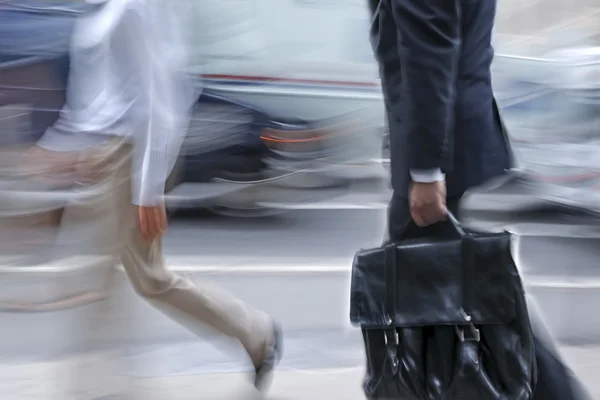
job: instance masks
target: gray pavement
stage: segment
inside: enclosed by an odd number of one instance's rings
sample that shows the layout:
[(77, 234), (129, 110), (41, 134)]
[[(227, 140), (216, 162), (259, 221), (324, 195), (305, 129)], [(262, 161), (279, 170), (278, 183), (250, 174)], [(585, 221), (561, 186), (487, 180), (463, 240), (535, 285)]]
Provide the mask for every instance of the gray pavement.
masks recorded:
[[(231, 220), (198, 214), (173, 219), (165, 246), (168, 263), (194, 279), (208, 279), (256, 306), (265, 309), (282, 322), (287, 338), (287, 355), (278, 374), (271, 400), (337, 397), (350, 400), (361, 398), (360, 379), (363, 360), (361, 339), (357, 331), (348, 324), (349, 273), (351, 258), (356, 249), (378, 245), (384, 226), (384, 210), (375, 210), (325, 210), (297, 211), (266, 220)], [(126, 372), (136, 397), (146, 399), (243, 398), (247, 392), (242, 373), (247, 365), (239, 348), (216, 337), (213, 332), (202, 327), (193, 330), (202, 340), (177, 325), (135, 296), (121, 272), (115, 288), (115, 305), (108, 326), (94, 338), (94, 346), (89, 348), (84, 328), (94, 320), (96, 304), (52, 312), (3, 312), (0, 326), (0, 398), (12, 400), (31, 399), (70, 399), (62, 380), (70, 377), (69, 371), (58, 380), (54, 371), (63, 371), (63, 366), (80, 358), (83, 350), (116, 350), (118, 363)], [(594, 385), (600, 358), (600, 322), (591, 317), (600, 304), (598, 285), (594, 285), (596, 240), (533, 237), (523, 241), (526, 278), (530, 292), (535, 292), (551, 329), (577, 346), (564, 348), (567, 359), (600, 396)], [(80, 290), (97, 288), (100, 280), (99, 269), (92, 268), (92, 274), (58, 274), (50, 272), (30, 274), (3, 274), (0, 284), (0, 299), (43, 300)]]
[[(266, 220), (246, 220), (217, 218), (201, 214), (175, 218), (165, 241), (167, 263), (194, 279), (208, 279), (255, 305), (272, 313), (292, 330), (347, 329), (349, 275), (352, 256), (357, 249), (379, 245), (384, 227), (384, 210), (321, 210), (297, 211)], [(600, 341), (600, 321), (589, 317), (600, 304), (600, 286), (597, 270), (597, 238), (543, 237), (543, 225), (537, 236), (521, 238), (520, 260), (531, 292), (541, 297), (540, 303), (550, 326), (562, 340)], [(92, 268), (85, 272), (29, 274), (25, 273), (4, 274), (0, 284), (0, 303), (11, 300), (25, 305), (29, 302), (53, 301), (79, 293), (101, 288), (103, 268)], [(39, 314), (25, 313), (3, 313), (2, 318), (7, 322), (0, 329), (0, 343), (0, 352), (22, 348), (34, 350), (48, 341), (61, 344), (61, 337), (67, 342), (68, 326), (75, 324), (88, 311), (84, 308), (60, 312)], [(127, 340), (185, 340), (189, 335), (135, 296), (125, 279), (120, 279), (116, 288), (117, 301), (127, 307), (119, 307), (122, 320), (133, 319), (145, 334), (140, 336), (128, 330), (125, 335)], [(51, 332), (38, 339), (40, 329)], [(66, 267), (59, 262), (56, 267)], [(10, 346), (19, 342), (22, 346)]]
[[(185, 374), (151, 379), (133, 379), (126, 377), (120, 380), (123, 398), (129, 400), (220, 400), (224, 399), (239, 400), (262, 399), (250, 384), (247, 375), (243, 373), (216, 373), (214, 374), (190, 375)], [(28, 365), (24, 367), (12, 366), (9, 371), (0, 371), (0, 376), (6, 376), (10, 379), (0, 381), (0, 395), (6, 400), (88, 400), (115, 392), (97, 385), (85, 390), (72, 389), (69, 384), (73, 370), (79, 365), (80, 360), (72, 360), (61, 364)], [(319, 400), (334, 399), (355, 400), (364, 399), (361, 389), (362, 367), (328, 370), (278, 371), (274, 378), (272, 387), (266, 398), (270, 400), (301, 400), (312, 399)]]
[[(320, 328), (342, 329), (347, 326), (348, 280), (352, 256), (357, 249), (379, 245), (384, 227), (384, 209), (374, 210), (323, 210), (295, 211), (273, 218), (258, 220), (225, 219), (198, 213), (175, 218), (165, 241), (165, 249), (168, 264), (195, 279), (209, 279), (256, 305), (271, 312), (293, 329)], [(519, 256), (526, 282), (533, 293), (544, 298), (540, 301), (551, 326), (562, 339), (591, 341), (600, 340), (600, 321), (588, 318), (600, 304), (600, 282), (597, 267), (598, 239), (577, 237), (577, 232), (566, 225), (560, 229), (567, 237), (557, 236), (547, 225), (539, 224), (536, 235), (521, 238)], [(61, 274), (47, 273), (40, 278), (33, 274), (13, 274), (0, 281), (0, 302), (7, 299), (20, 300), (24, 303), (58, 298), (99, 287), (102, 268), (97, 268), (95, 274)], [(141, 315), (141, 326), (150, 326), (156, 340), (175, 339), (181, 336), (181, 330), (153, 310), (133, 294), (125, 280), (121, 280), (117, 289), (117, 296), (132, 315)], [(42, 322), (78, 315), (79, 310), (60, 314), (32, 315), (11, 314), (4, 317), (19, 322), (14, 326), (29, 326), (25, 333), (15, 336), (24, 341), (36, 332), (35, 326), (43, 327)], [(216, 269), (209, 273), (206, 268)], [(272, 271), (260, 270), (269, 267)]]
[[(72, 357), (67, 360), (41, 363), (4, 364), (0, 365), (0, 395), (3, 399), (14, 400), (88, 400), (115, 392), (113, 388), (118, 387), (120, 392), (125, 394), (126, 399), (162, 400), (221, 399), (258, 399), (259, 397), (249, 383), (247, 372), (198, 373), (184, 368), (169, 375), (165, 374), (149, 377), (136, 377), (129, 374), (115, 375), (111, 385), (91, 384), (84, 389), (79, 386), (81, 367), (94, 361), (93, 354), (81, 357)], [(337, 399), (352, 400), (364, 399), (360, 386), (363, 374), (362, 365), (346, 368), (310, 369), (292, 369), (284, 367), (276, 371), (272, 388), (266, 399), (275, 400)], [(584, 383), (594, 399), (600, 399), (600, 384), (596, 381), (600, 370), (599, 356), (600, 348), (563, 348), (562, 352), (569, 364)]]
[(342, 257), (351, 257), (358, 248), (379, 244), (383, 234), (385, 219), (385, 208), (371, 210), (357, 209), (333, 210), (305, 210), (291, 211), (277, 217), (265, 219), (230, 219), (217, 217), (198, 212), (183, 214), (175, 219), (165, 239), (165, 251), (167, 255), (223, 256), (229, 258), (233, 255), (250, 255), (268, 260), (273, 258), (296, 259), (308, 264), (314, 262), (319, 264), (328, 259), (338, 259)]

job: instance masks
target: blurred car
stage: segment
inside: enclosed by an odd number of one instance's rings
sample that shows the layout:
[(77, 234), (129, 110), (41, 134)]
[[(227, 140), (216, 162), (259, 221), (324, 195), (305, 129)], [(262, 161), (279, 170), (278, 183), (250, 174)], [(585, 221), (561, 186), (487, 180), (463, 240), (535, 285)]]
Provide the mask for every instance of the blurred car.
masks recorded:
[[(221, 27), (206, 19), (212, 14), (230, 18), (244, 17), (231, 1), (212, 5), (198, 0), (189, 4), (204, 6), (201, 13), (189, 9), (184, 13), (193, 62), (189, 71), (202, 88), (179, 159), (167, 183), (167, 203), (170, 208), (205, 207), (221, 214), (239, 216), (260, 216), (272, 214), (299, 204), (316, 202), (345, 194), (348, 185), (357, 180), (379, 179), (384, 175), (380, 164), (381, 136), (384, 132), (381, 99), (374, 60), (366, 58), (361, 61), (346, 60), (338, 54), (323, 61), (324, 54), (332, 54), (342, 48), (344, 54), (355, 56), (355, 49), (340, 41), (335, 49), (300, 56), (287, 54), (285, 45), (275, 51), (265, 43), (251, 39), (257, 32), (251, 29), (228, 33), (225, 40), (215, 34)], [(64, 91), (68, 74), (68, 44), (74, 20), (86, 5), (78, 2), (23, 1), (0, 4), (0, 104), (3, 108), (1, 145), (8, 146), (34, 142), (56, 118), (65, 98)], [(255, 46), (257, 53), (246, 58), (239, 55), (242, 46), (247, 52)], [(213, 38), (198, 37), (196, 26), (204, 26), (203, 33)], [(232, 29), (244, 23), (230, 20)], [(202, 16), (205, 25), (199, 25), (195, 16)], [(288, 31), (288, 37), (297, 36), (297, 32)], [(313, 16), (324, 11), (312, 10)], [(366, 32), (364, 39), (368, 48)]]
[[(597, 35), (590, 37), (587, 31), (571, 34), (570, 40), (564, 43), (544, 46), (527, 46), (524, 51), (497, 55), (494, 66), (494, 74), (496, 95), (509, 131), (519, 167), (536, 188), (537, 196), (571, 207), (579, 208), (586, 211), (600, 211), (600, 116), (599, 112), (600, 102), (600, 52)], [(537, 48), (538, 54), (531, 52), (532, 47)]]

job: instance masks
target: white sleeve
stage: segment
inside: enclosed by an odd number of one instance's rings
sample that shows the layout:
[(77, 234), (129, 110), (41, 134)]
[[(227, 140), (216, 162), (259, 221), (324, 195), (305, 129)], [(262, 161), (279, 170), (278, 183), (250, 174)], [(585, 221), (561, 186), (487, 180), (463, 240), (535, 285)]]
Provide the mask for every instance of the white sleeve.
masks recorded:
[(191, 88), (192, 83), (187, 81), (184, 72), (165, 59), (166, 52), (153, 27), (153, 20), (143, 6), (138, 3), (138, 7), (133, 7), (127, 10), (116, 29), (112, 46), (121, 47), (113, 53), (123, 55), (127, 60), (119, 60), (124, 69), (123, 73), (130, 77), (134, 87), (128, 90), (136, 90), (134, 110), (138, 114), (136, 118), (142, 122), (133, 134), (133, 163), (132, 180), (133, 201), (135, 205), (150, 206), (159, 204), (163, 198), (166, 181), (178, 157), (181, 145), (187, 131), (191, 106), (186, 85)]
[(438, 168), (434, 169), (426, 170), (410, 170), (410, 174), (413, 182), (424, 183), (430, 183), (442, 181), (445, 181), (445, 174)]

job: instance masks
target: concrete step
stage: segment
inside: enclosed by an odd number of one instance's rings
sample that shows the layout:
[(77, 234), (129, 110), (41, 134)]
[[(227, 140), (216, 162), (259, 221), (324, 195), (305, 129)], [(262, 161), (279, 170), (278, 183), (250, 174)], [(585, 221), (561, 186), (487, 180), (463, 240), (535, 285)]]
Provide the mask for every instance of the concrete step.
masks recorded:
[[(28, 272), (1, 272), (0, 293), (5, 312), (1, 315), (0, 338), (0, 354), (8, 354), (12, 349), (45, 348), (68, 349), (71, 343), (72, 332), (78, 332), (101, 315), (102, 303), (86, 304), (87, 299), (75, 296), (84, 293), (100, 292), (104, 275), (100, 263), (89, 267), (59, 272), (47, 267), (34, 267)], [(194, 281), (210, 281), (253, 305), (270, 313), (289, 330), (320, 329), (348, 329), (348, 287), (348, 267), (321, 271), (315, 268), (302, 271), (302, 266), (272, 267), (265, 266), (258, 268), (214, 264), (210, 267), (202, 268), (179, 265), (174, 268)], [(116, 306), (111, 309), (109, 319), (117, 328), (107, 330), (105, 340), (117, 344), (123, 342), (144, 343), (191, 340), (194, 335), (166, 317), (135, 294), (126, 279), (124, 272), (120, 271), (115, 283), (112, 300)], [(213, 332), (200, 326), (192, 326), (192, 331), (204, 337), (213, 337)], [(52, 303), (56, 307), (48, 309), (42, 305)]]
[[(333, 330), (342, 332), (353, 329), (349, 323), (350, 259), (331, 260), (325, 265), (292, 265), (275, 261), (270, 265), (260, 265), (257, 260), (239, 260), (187, 261), (171, 258), (170, 264), (173, 269), (197, 282), (208, 280), (255, 306), (269, 312), (289, 331), (316, 330)], [(94, 295), (101, 296), (107, 263), (88, 263), (85, 267), (75, 268), (66, 264), (60, 270), (56, 265), (25, 268), (0, 268), (0, 302), (4, 307), (0, 329), (0, 354), (7, 354), (11, 349), (44, 348), (67, 349), (71, 346), (71, 334), (97, 318), (104, 303), (95, 303)], [(600, 282), (591, 273), (578, 275), (528, 274), (528, 268), (523, 266), (523, 275), (528, 292), (537, 298), (543, 315), (549, 327), (560, 341), (600, 341), (600, 320), (591, 317), (600, 306)], [(113, 321), (116, 328), (106, 331), (104, 339), (115, 344), (124, 342), (147, 343), (191, 340), (194, 335), (166, 317), (135, 294), (126, 279), (124, 272), (120, 271), (114, 287), (109, 321)], [(204, 337), (212, 337), (214, 333), (204, 327), (194, 327), (190, 330)], [(70, 260), (82, 265), (81, 260)]]

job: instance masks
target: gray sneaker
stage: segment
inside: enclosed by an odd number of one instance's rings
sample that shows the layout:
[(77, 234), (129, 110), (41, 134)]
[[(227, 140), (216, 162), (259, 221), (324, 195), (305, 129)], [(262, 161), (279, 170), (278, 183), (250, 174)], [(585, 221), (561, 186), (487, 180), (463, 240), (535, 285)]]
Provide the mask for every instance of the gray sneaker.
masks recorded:
[(271, 380), (273, 370), (280, 361), (283, 355), (283, 335), (280, 327), (277, 323), (273, 323), (273, 343), (267, 345), (267, 349), (265, 351), (265, 356), (261, 364), (255, 368), (254, 386), (257, 390), (262, 391), (267, 390)]

